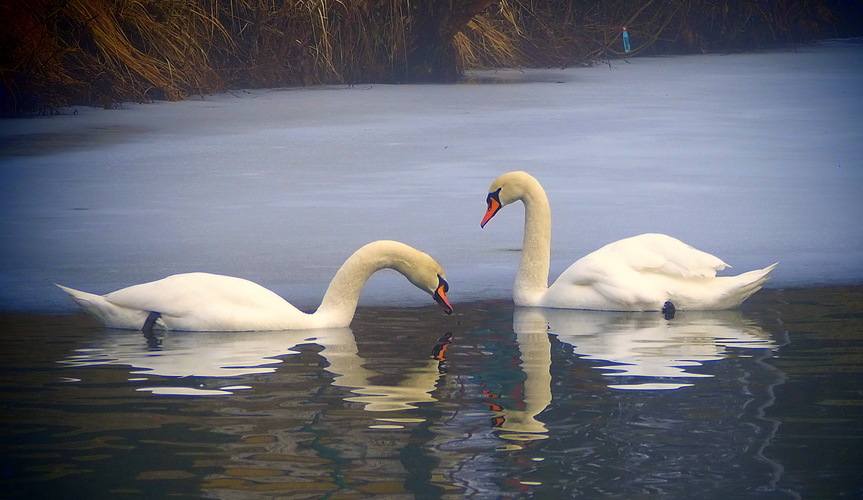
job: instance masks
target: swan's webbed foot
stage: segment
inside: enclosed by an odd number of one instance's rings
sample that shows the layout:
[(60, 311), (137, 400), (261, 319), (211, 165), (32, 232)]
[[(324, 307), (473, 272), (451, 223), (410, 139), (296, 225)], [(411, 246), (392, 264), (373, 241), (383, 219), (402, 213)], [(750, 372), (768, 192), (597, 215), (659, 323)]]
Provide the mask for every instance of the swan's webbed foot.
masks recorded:
[(155, 311), (151, 311), (148, 316), (143, 325), (141, 330), (145, 335), (152, 335), (153, 329), (157, 321), (161, 316), (161, 314)]
[(670, 320), (674, 318), (676, 313), (676, 309), (674, 305), (671, 301), (666, 301), (663, 305), (661, 311), (663, 315), (666, 320)]

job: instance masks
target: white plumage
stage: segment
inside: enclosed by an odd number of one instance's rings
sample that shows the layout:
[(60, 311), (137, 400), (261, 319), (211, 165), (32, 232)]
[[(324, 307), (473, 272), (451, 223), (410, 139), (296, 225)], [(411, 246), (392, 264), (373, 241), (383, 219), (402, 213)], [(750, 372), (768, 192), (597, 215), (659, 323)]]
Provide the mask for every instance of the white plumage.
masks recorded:
[(172, 275), (160, 280), (132, 286), (101, 296), (57, 285), (69, 294), (75, 302), (109, 328), (141, 329), (151, 313), (159, 313), (158, 326), (170, 330), (193, 331), (252, 331), (347, 327), (353, 318), (362, 288), (373, 273), (384, 268), (392, 268), (404, 275), (416, 286), (432, 295), (448, 314), (453, 312), (445, 293), (448, 289), (443, 269), (433, 258), (405, 244), (393, 241), (377, 241), (363, 246), (347, 259), (333, 278), (319, 308), (313, 313), (304, 313), (272, 291), (245, 279), (206, 273), (192, 273)]
[(661, 310), (666, 301), (672, 302), (677, 309), (704, 310), (722, 310), (736, 307), (759, 289), (777, 264), (736, 276), (718, 277), (715, 273), (729, 266), (719, 258), (696, 249), (670, 236), (659, 234), (645, 234), (613, 242), (578, 260), (562, 273), (552, 285), (548, 286), (551, 240), (551, 211), (545, 191), (536, 179), (524, 172), (511, 172), (501, 176), (492, 183), (487, 200), (488, 208), (481, 225), (485, 225), (502, 207), (521, 200), (525, 207), (525, 224), (522, 257), (514, 287), (515, 305), (556, 308), (627, 311), (642, 311)]

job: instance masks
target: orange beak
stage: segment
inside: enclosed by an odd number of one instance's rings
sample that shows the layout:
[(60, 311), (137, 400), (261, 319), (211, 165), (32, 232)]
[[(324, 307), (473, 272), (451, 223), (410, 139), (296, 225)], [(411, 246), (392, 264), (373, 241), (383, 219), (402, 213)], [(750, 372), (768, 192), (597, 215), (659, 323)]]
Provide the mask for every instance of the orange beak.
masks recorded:
[(449, 315), (453, 313), (453, 308), (448, 299), (445, 293), (448, 291), (449, 287), (448, 283), (441, 277), (439, 275), (439, 286), (436, 290), (433, 296), (435, 301), (443, 308), (445, 313)]
[(496, 191), (488, 194), (487, 201), (487, 210), (481, 222), (481, 228), (483, 228), (487, 223), (502, 207), (499, 197), (500, 189)]

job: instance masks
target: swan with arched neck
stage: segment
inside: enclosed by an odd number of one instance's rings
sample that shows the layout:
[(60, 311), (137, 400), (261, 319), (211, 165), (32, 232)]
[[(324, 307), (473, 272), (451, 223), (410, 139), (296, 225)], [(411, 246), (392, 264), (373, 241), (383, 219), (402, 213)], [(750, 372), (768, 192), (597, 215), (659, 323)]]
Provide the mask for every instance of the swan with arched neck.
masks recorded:
[(328, 287), (321, 304), (314, 313), (303, 312), (275, 293), (253, 282), (241, 278), (199, 272), (173, 275), (160, 280), (131, 286), (101, 296), (72, 289), (58, 284), (80, 306), (109, 328), (138, 329), (155, 326), (169, 330), (192, 331), (257, 331), (347, 327), (352, 321), (362, 288), (371, 275), (381, 269), (390, 268), (402, 274), (416, 287), (429, 293), (449, 315), (453, 311), (446, 294), (449, 288), (443, 269), (432, 257), (403, 243), (383, 240), (367, 244), (350, 256), (336, 273)]
[(525, 216), (522, 255), (513, 290), (515, 305), (523, 306), (575, 309), (629, 311), (660, 311), (669, 301), (678, 310), (722, 310), (736, 307), (761, 288), (776, 264), (736, 276), (717, 276), (716, 272), (729, 266), (719, 258), (694, 248), (670, 236), (659, 234), (644, 234), (613, 242), (581, 258), (564, 271), (552, 285), (548, 286), (551, 242), (551, 210), (545, 191), (537, 180), (525, 172), (510, 172), (500, 176), (491, 184), (487, 198), (487, 209), (481, 223), (481, 228), (505, 206), (518, 201), (524, 204)]

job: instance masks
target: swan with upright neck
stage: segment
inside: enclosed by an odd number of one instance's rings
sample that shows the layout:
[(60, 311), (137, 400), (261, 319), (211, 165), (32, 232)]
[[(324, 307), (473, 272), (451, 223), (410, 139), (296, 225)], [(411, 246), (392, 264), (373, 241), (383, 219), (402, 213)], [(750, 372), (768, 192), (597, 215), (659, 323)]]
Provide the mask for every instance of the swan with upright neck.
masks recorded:
[(670, 236), (659, 234), (643, 234), (611, 243), (578, 260), (562, 273), (552, 285), (548, 286), (551, 242), (551, 210), (545, 191), (537, 180), (525, 172), (511, 172), (502, 175), (491, 184), (487, 198), (487, 210), (481, 222), (481, 228), (503, 207), (517, 201), (524, 202), (525, 216), (522, 256), (513, 290), (515, 306), (624, 311), (643, 311), (662, 310), (668, 301), (678, 310), (722, 310), (736, 307), (761, 288), (777, 264), (736, 276), (716, 276), (716, 272), (730, 266), (716, 257), (696, 249)]
[(151, 329), (154, 325), (169, 330), (192, 331), (258, 331), (348, 327), (353, 318), (362, 288), (371, 275), (381, 269), (390, 268), (402, 274), (416, 287), (429, 293), (449, 315), (453, 311), (446, 294), (448, 287), (443, 269), (432, 257), (403, 243), (382, 240), (367, 244), (350, 256), (336, 273), (328, 287), (321, 304), (314, 313), (304, 313), (272, 291), (245, 279), (208, 273), (191, 273), (172, 275), (160, 280), (127, 287), (102, 296), (76, 290), (58, 284), (75, 302), (109, 328), (132, 329)]

